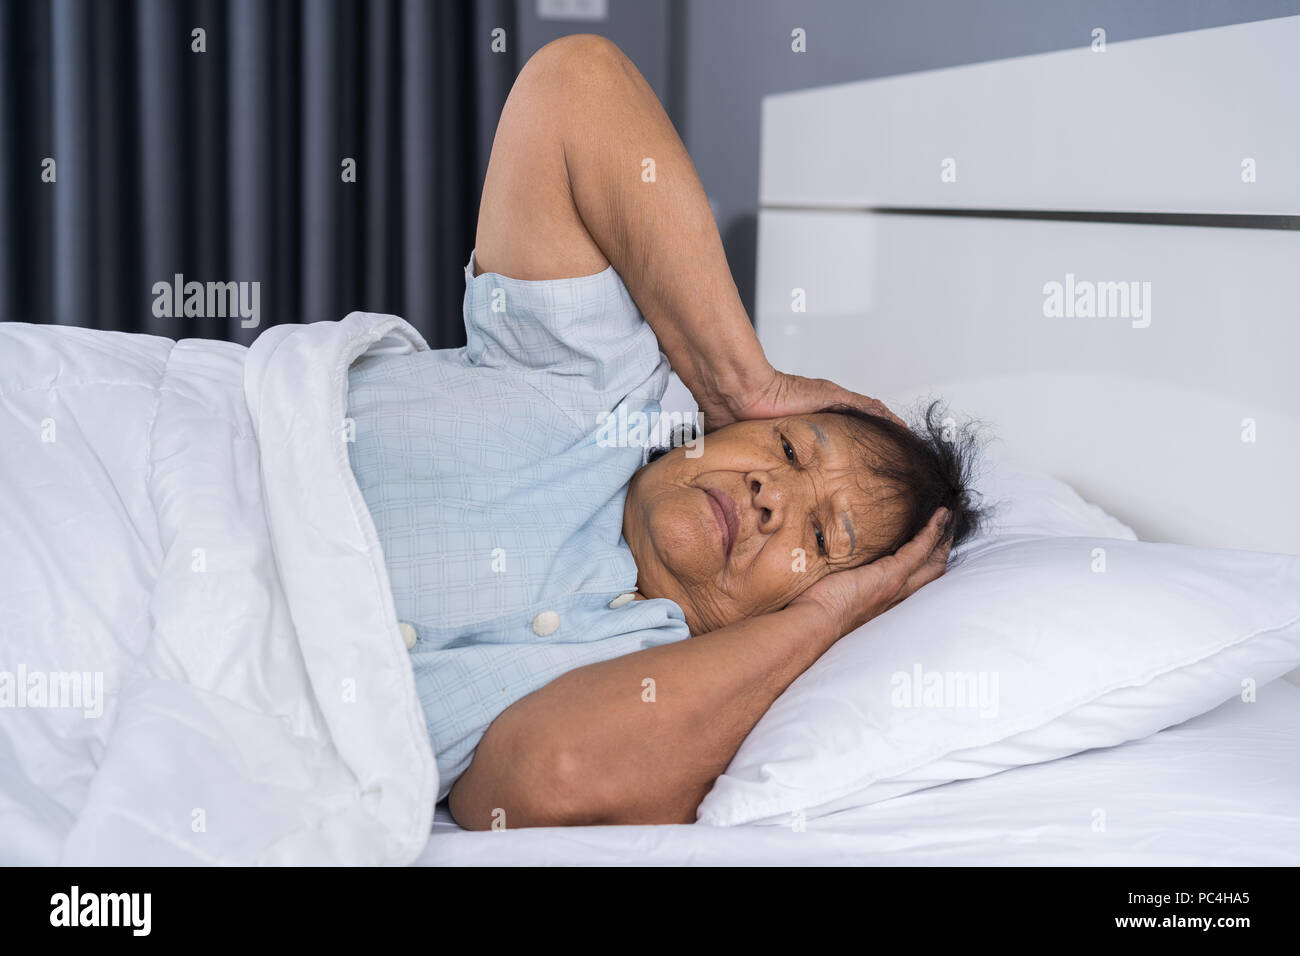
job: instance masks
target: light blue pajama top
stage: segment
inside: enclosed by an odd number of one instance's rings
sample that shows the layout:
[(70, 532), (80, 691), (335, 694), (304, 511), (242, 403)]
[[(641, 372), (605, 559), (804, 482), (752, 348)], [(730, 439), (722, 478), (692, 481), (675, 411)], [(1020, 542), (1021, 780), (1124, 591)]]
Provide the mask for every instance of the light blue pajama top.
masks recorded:
[(348, 413), (356, 433), (349, 449), (351, 465), (378, 532), (399, 620), (412, 625), (418, 638), (410, 656), (440, 775), (439, 801), (464, 771), (488, 725), (510, 704), (574, 668), (690, 637), (681, 608), (669, 599), (622, 599), (636, 588), (637, 568), (621, 532), (627, 484), (649, 452), (640, 442), (616, 448), (597, 440), (603, 413), (658, 413), (670, 370), (657, 341), (613, 267), (593, 276), (528, 282), (490, 273), (474, 276), (474, 253), (470, 254), (463, 307), (468, 343), (465, 348), (363, 357), (349, 371)]

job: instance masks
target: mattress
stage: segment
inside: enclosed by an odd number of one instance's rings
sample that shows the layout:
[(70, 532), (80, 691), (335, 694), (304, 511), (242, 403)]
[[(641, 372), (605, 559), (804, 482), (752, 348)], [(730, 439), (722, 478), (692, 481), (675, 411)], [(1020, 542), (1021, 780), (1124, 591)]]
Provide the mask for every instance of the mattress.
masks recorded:
[(790, 826), (713, 827), (702, 825), (575, 827), (472, 832), (459, 829), (443, 804), (438, 806), (430, 839), (417, 864), (435, 866), (482, 865), (1300, 865), (1300, 687), (1279, 679), (1259, 689), (1256, 703), (1231, 700), (1212, 711), (1144, 739), (977, 779), (955, 782)]

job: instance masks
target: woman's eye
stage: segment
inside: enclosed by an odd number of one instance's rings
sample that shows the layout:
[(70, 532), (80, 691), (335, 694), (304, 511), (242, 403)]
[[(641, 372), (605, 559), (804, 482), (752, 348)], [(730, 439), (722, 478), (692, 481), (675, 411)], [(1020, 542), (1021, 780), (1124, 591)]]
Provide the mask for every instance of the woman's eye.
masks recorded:
[(824, 556), (827, 554), (824, 535), (820, 528), (815, 527), (815, 532), (819, 553)]
[(796, 461), (794, 450), (788, 441), (784, 436), (781, 436), (781, 443), (782, 447), (785, 452), (788, 461), (792, 463)]

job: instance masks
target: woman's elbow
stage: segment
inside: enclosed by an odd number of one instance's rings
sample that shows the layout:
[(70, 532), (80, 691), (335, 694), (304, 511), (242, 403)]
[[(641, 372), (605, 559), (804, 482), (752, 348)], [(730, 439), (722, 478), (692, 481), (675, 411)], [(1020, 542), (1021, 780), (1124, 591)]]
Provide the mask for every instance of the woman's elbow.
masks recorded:
[(643, 792), (644, 780), (633, 787), (621, 787), (609, 776), (572, 753), (560, 752), (546, 758), (533, 757), (525, 761), (506, 761), (489, 768), (487, 760), (476, 768), (478, 758), (452, 788), (449, 799), (450, 812), (458, 825), (469, 830), (564, 826), (694, 824), (699, 798), (671, 799)]
[(466, 771), (453, 786), (449, 795), (449, 809), (458, 826), (471, 830), (580, 825), (590, 820), (596, 810), (593, 791), (583, 785), (579, 761), (567, 752), (542, 753), (535, 749), (519, 755), (518, 759), (485, 750), (486, 737)]

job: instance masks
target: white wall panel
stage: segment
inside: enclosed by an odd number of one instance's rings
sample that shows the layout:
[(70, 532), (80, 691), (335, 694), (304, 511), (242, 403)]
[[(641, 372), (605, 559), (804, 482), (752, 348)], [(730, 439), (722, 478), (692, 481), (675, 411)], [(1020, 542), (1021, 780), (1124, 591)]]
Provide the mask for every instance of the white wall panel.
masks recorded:
[[(1109, 44), (1104, 53), (1092, 51), (1085, 35), (1076, 49), (769, 96), (764, 98), (760, 197), (763, 205), (852, 207), (895, 206), (1300, 215), (1300, 17), (1292, 17)], [(956, 182), (941, 182), (941, 161), (956, 160)], [(1242, 161), (1255, 160), (1256, 182), (1242, 182)]]

